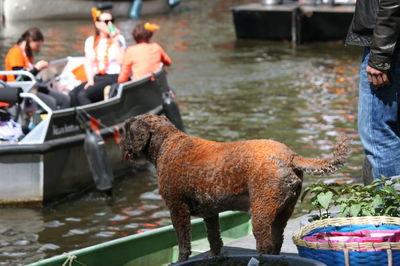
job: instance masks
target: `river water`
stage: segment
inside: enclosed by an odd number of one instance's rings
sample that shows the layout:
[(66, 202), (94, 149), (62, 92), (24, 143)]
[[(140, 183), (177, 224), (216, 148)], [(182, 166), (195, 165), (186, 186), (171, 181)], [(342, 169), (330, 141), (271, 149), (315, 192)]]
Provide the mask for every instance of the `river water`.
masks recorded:
[[(360, 181), (362, 158), (362, 151), (356, 129), (358, 65), (361, 52), (360, 48), (346, 47), (341, 43), (326, 43), (306, 44), (294, 47), (288, 42), (236, 40), (230, 7), (250, 1), (228, 0), (184, 0), (173, 13), (142, 18), (162, 26), (152, 40), (159, 42), (173, 59), (173, 66), (169, 68), (169, 82), (176, 92), (187, 132), (193, 136), (219, 141), (227, 141), (260, 138), (270, 138), (286, 143), (295, 151), (306, 156), (328, 156), (338, 134), (345, 133), (353, 137), (353, 152), (345, 168), (333, 177), (305, 177), (304, 185), (331, 178)], [(16, 208), (0, 208), (0, 265), (22, 265), (65, 252), (170, 224), (169, 214), (157, 192), (157, 181), (154, 169), (150, 167), (124, 177), (113, 187), (114, 197), (109, 199), (94, 191), (72, 200), (42, 209)], [(36, 58), (49, 60), (82, 54), (84, 39), (93, 32), (88, 13), (88, 21), (39, 21), (8, 24), (1, 28), (0, 41), (0, 62), (4, 61), (4, 54), (16, 41), (21, 33), (28, 27), (37, 26), (43, 30), (46, 39), (41, 52)], [(130, 32), (138, 21), (126, 19), (117, 21), (129, 44), (133, 44)], [(308, 204), (298, 203), (294, 217), (308, 212)]]

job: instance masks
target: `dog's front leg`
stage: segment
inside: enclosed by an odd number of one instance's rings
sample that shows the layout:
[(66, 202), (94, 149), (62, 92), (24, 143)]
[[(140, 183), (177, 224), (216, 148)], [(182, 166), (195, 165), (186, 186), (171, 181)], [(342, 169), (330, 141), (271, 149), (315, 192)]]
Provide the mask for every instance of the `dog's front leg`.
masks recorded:
[(179, 247), (179, 261), (187, 261), (191, 253), (191, 233), (190, 214), (189, 207), (185, 203), (181, 202), (174, 201), (172, 204), (168, 204), (170, 210), (172, 223), (175, 230)]
[(206, 225), (208, 241), (209, 241), (211, 253), (212, 256), (218, 256), (223, 245), (222, 238), (221, 240), (220, 233), (219, 217), (217, 213), (217, 215), (210, 217), (204, 218), (205, 225)]

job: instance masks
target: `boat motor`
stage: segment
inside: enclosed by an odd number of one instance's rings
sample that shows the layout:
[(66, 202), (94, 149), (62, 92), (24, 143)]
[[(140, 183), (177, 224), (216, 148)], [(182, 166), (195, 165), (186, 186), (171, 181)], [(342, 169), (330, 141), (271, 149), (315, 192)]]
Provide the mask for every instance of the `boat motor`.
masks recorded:
[(91, 172), (97, 189), (101, 191), (111, 191), (113, 184), (114, 177), (113, 175), (112, 168), (107, 158), (105, 143), (102, 137), (92, 130), (90, 129), (86, 129), (86, 134), (84, 142), (84, 147), (88, 161), (90, 170)]

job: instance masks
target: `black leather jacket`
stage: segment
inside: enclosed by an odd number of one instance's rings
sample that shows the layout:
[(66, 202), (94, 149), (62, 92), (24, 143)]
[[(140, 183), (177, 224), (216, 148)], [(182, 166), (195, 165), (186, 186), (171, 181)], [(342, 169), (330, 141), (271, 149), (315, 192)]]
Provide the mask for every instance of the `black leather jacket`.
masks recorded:
[(346, 39), (346, 45), (352, 45), (367, 46), (371, 47), (371, 53), (369, 61), (370, 66), (380, 70), (386, 70), (390, 69), (391, 63), (391, 58), (393, 53), (396, 48), (396, 44), (398, 40), (400, 31), (400, 0), (357, 0), (355, 12)]

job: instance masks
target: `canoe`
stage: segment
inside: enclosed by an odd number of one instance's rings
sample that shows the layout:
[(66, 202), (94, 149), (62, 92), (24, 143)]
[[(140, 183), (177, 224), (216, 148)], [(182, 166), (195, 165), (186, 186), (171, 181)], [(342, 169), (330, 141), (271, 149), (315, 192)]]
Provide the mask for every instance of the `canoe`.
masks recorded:
[[(61, 255), (46, 259), (30, 264), (32, 266), (85, 265), (108, 266), (131, 265), (156, 266), (169, 264), (178, 260), (178, 250), (176, 238), (172, 225), (142, 233), (117, 239), (71, 252)], [(233, 240), (249, 235), (251, 232), (251, 225), (249, 213), (227, 211), (219, 215), (222, 238), (225, 244)], [(192, 219), (192, 256), (208, 251), (209, 247), (204, 224), (202, 218)], [(73, 264), (62, 264), (66, 262), (70, 262)]]
[[(122, 160), (120, 149), (117, 143), (124, 121), (130, 117), (145, 113), (165, 114), (177, 127), (183, 130), (183, 125), (175, 99), (174, 95), (169, 87), (164, 68), (160, 68), (157, 72), (140, 80), (127, 82), (119, 85), (110, 99), (82, 106), (57, 110), (51, 110), (31, 92), (36, 83), (34, 80), (8, 83), (10, 86), (23, 88), (23, 92), (19, 95), (26, 101), (34, 102), (42, 108), (32, 109), (36, 105), (21, 104), (19, 120), (22, 125), (29, 123), (29, 127), (35, 126), (17, 143), (0, 142), (0, 205), (11, 204), (27, 204), (39, 206), (94, 187), (98, 183), (94, 182), (93, 162), (97, 153), (91, 154), (86, 152), (85, 146), (88, 131), (97, 131), (104, 141), (99, 147), (104, 149), (105, 156), (95, 169), (102, 169), (108, 165), (111, 169), (111, 178), (120, 176), (128, 171), (132, 165)], [(42, 79), (51, 80), (55, 77), (66, 77), (64, 69), (70, 69), (70, 62), (76, 63), (80, 58), (74, 58), (70, 57), (52, 62), (48, 69), (41, 74)], [(89, 129), (85, 128), (88, 122), (93, 125)], [(3, 90), (0, 85), (0, 102)], [(6, 71), (0, 71), (0, 75), (5, 75)], [(64, 80), (58, 79), (59, 84)], [(28, 120), (22, 118), (28, 116)], [(100, 175), (107, 173), (102, 171)]]
[[(56, 19), (60, 20), (77, 19), (90, 19), (90, 9), (102, 1), (88, 0), (37, 0), (33, 1), (29, 0), (0, 0), (0, 15), (2, 15), (5, 21), (38, 20), (52, 20)], [(165, 0), (142, 0), (141, 15), (149, 15), (168, 12), (174, 5), (177, 1)], [(118, 0), (116, 1), (112, 1), (113, 6), (112, 13), (116, 18), (123, 17), (128, 17), (132, 6), (133, 0)]]

